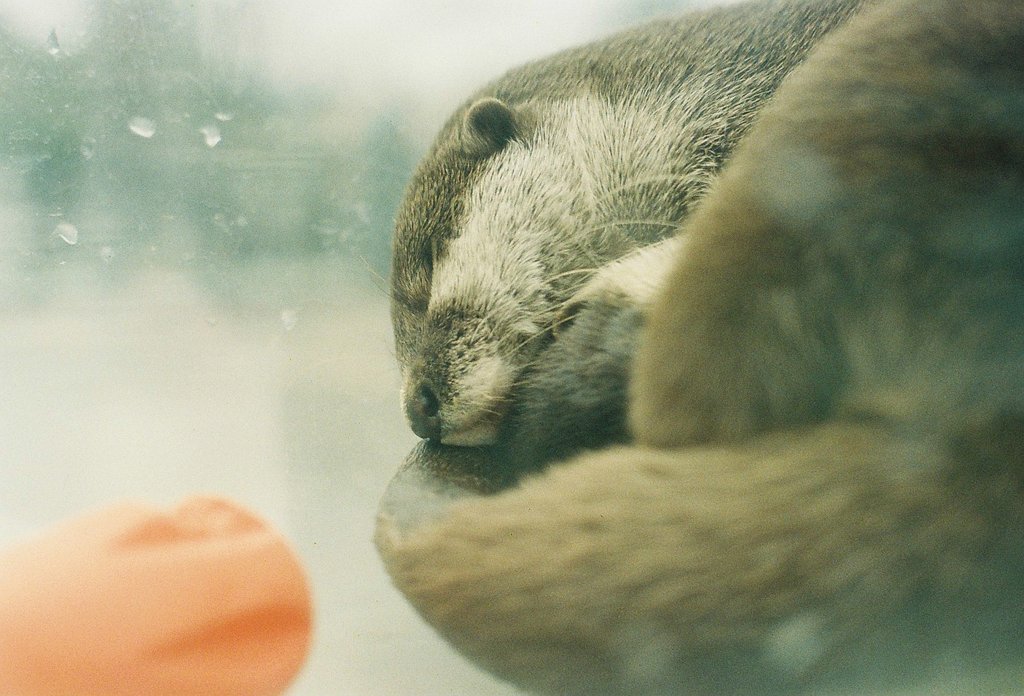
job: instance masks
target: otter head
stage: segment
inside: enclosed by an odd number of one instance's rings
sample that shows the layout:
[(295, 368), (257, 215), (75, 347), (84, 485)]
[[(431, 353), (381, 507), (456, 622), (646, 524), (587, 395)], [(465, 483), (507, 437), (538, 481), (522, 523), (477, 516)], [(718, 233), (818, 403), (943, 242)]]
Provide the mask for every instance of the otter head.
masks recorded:
[(664, 213), (696, 186), (673, 168), (673, 114), (662, 109), (650, 114), (633, 105), (616, 105), (590, 94), (564, 100), (537, 100), (511, 105), (487, 96), (472, 103), (450, 121), (413, 178), (396, 222), (392, 271), (392, 313), (398, 357), (403, 369), (405, 411), (416, 434), (452, 445), (482, 445), (494, 442), (514, 386), (551, 338), (556, 318), (577, 289), (602, 265), (673, 231), (677, 219)]
[(558, 300), (551, 294), (545, 247), (554, 234), (550, 211), (560, 209), (558, 187), (532, 181), (531, 115), (491, 97), (476, 100), (450, 122), (414, 176), (396, 221), (392, 271), (392, 313), (398, 357), (402, 367), (404, 409), (413, 430), (420, 436), (455, 445), (481, 445), (493, 442), (519, 375), (544, 344)]

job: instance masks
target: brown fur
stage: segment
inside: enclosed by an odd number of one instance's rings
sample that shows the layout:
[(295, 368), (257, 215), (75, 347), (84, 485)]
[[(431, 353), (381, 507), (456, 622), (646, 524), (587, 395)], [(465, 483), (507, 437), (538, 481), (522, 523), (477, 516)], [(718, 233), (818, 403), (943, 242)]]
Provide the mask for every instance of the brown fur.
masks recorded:
[(634, 369), (630, 417), (635, 444), (581, 456), (496, 495), (457, 502), (422, 524), (397, 525), (385, 500), (376, 539), (396, 584), (432, 624), (467, 655), (503, 677), (537, 692), (565, 694), (680, 694), (882, 692), (908, 683), (937, 694), (953, 675), (968, 685), (950, 693), (1013, 693), (1024, 681), (1024, 194), (1024, 10), (1011, 0), (894, 0), (866, 13), (827, 41), (786, 82), (739, 149), (709, 197), (684, 227), (691, 241), (650, 316)]
[(801, 62), (813, 45), (851, 15), (861, 0), (789, 0), (715, 9), (654, 23), (517, 68), (483, 89), (453, 115), (413, 177), (396, 221), (391, 291), (397, 355), (402, 368), (404, 408), (415, 433), (450, 445), (494, 444), (518, 383), (550, 341), (561, 308), (599, 267), (643, 245), (671, 236), (705, 193), (727, 156), (786, 74)]

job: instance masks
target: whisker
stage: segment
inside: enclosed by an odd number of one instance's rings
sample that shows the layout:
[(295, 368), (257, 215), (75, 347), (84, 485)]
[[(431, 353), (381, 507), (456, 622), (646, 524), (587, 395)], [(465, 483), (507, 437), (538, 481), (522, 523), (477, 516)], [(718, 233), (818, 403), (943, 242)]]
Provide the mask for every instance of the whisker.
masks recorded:
[(642, 178), (630, 180), (603, 192), (607, 199), (626, 190), (654, 183), (673, 182), (678, 182), (682, 183), (689, 177), (675, 173), (669, 172), (670, 173), (652, 175)]
[(590, 266), (590, 267), (567, 270), (551, 276), (551, 280), (557, 280), (575, 275), (587, 274), (591, 274), (597, 271), (600, 266)]
[(530, 335), (525, 338), (521, 341), (514, 347), (514, 351), (518, 351), (529, 343), (545, 333), (547, 329), (542, 327), (541, 329)]
[(360, 253), (357, 257), (364, 267), (374, 287), (390, 300), (391, 294), (390, 284), (387, 278), (374, 268), (367, 257)]
[(669, 228), (674, 228), (678, 227), (680, 223), (676, 221), (669, 221), (650, 219), (623, 219), (621, 220), (614, 220), (591, 226), (588, 230), (593, 231), (619, 226), (638, 225), (657, 226)]
[[(577, 314), (565, 316), (558, 312), (553, 317), (550, 322), (543, 325), (536, 331), (523, 339), (513, 349), (517, 351), (532, 341), (543, 335), (552, 331), (563, 324), (570, 323), (576, 318)], [(568, 300), (561, 305), (563, 306), (568, 303)]]

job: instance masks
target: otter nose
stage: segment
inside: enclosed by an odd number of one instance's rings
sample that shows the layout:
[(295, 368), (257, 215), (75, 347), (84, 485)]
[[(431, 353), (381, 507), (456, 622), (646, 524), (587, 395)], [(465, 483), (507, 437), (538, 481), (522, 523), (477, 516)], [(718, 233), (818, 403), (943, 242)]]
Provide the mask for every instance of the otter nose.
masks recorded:
[(439, 415), (440, 407), (439, 399), (432, 386), (425, 382), (419, 385), (407, 400), (406, 411), (412, 429), (417, 436), (427, 439), (439, 439), (441, 435), (441, 423)]

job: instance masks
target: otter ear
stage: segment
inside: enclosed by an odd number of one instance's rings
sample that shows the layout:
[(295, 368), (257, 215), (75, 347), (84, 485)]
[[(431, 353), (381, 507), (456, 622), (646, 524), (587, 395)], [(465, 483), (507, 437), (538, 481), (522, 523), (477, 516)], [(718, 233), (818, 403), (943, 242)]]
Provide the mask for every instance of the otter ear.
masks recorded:
[(484, 158), (499, 152), (512, 140), (522, 135), (522, 116), (500, 100), (492, 97), (485, 97), (474, 102), (467, 111), (464, 118), (461, 136), (463, 153), (470, 157)]

